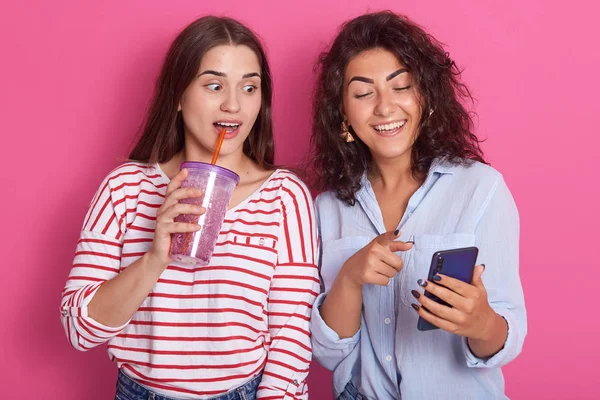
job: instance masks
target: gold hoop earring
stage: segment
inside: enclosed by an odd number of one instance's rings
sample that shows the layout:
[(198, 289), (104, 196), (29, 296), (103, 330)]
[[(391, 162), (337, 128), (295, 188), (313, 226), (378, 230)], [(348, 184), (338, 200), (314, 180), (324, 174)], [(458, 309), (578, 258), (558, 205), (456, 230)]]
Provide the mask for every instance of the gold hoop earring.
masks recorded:
[(350, 133), (349, 128), (345, 121), (343, 121), (341, 125), (341, 128), (342, 132), (340, 136), (346, 143), (350, 143), (354, 141), (355, 140), (352, 134)]

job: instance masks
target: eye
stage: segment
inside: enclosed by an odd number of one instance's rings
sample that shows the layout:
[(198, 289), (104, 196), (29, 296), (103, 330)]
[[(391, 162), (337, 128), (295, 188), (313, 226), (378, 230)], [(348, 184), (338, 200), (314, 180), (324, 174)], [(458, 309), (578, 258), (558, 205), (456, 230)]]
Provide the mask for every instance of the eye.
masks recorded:
[(367, 92), (369, 93), (361, 94), (357, 94), (353, 96), (357, 99), (359, 99), (364, 98), (372, 94), (372, 92)]
[(205, 86), (206, 88), (207, 86), (208, 90), (216, 92), (221, 90), (222, 88), (222, 86), (220, 84), (216, 83), (212, 83)]
[(243, 87), (243, 90), (248, 93), (252, 93), (257, 90), (257, 86), (253, 85), (247, 85)]
[(409, 86), (394, 88), (394, 91), (399, 92), (401, 92), (407, 90), (411, 88), (411, 85), (407, 85)]

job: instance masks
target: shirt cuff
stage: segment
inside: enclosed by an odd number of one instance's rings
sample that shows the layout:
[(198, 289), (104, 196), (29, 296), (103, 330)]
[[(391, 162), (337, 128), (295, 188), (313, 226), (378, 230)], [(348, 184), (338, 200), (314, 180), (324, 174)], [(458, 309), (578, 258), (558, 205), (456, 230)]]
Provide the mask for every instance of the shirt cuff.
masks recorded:
[(74, 296), (81, 295), (82, 298), (76, 306), (66, 306), (61, 307), (61, 313), (64, 318), (76, 318), (79, 320), (80, 326), (91, 340), (107, 340), (119, 334), (130, 322), (130, 320), (118, 327), (107, 326), (88, 316), (88, 306), (91, 301), (102, 284), (96, 284), (94, 288), (86, 287), (81, 288), (82, 293), (75, 293)]
[(507, 323), (508, 329), (508, 333), (507, 338), (502, 349), (492, 356), (488, 358), (481, 358), (474, 355), (469, 347), (467, 338), (463, 337), (462, 340), (462, 348), (466, 358), (467, 366), (474, 368), (490, 368), (501, 367), (513, 358), (511, 356), (513, 350), (517, 345), (517, 335), (515, 330), (516, 322), (512, 316), (511, 313), (505, 310), (495, 310), (497, 314), (504, 318)]
[(317, 298), (314, 303), (312, 310), (311, 323), (311, 332), (314, 340), (315, 340), (324, 347), (332, 349), (343, 349), (355, 346), (358, 341), (359, 342), (361, 329), (360, 329), (351, 337), (342, 339), (334, 330), (330, 328), (322, 318), (319, 309), (326, 296), (326, 293), (322, 293)]

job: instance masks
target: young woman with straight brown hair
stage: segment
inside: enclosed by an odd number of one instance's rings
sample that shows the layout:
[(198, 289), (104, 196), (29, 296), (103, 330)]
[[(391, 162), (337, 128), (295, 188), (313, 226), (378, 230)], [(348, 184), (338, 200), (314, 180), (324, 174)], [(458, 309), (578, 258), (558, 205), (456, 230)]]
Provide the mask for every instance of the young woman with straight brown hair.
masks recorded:
[[(75, 348), (83, 351), (106, 342), (111, 359), (119, 366), (116, 399), (212, 399), (227, 400), (307, 398), (306, 378), (311, 358), (311, 347), (308, 327), (311, 306), (320, 288), (315, 260), (316, 239), (311, 197), (304, 184), (293, 173), (275, 167), (271, 112), (272, 87), (269, 67), (259, 39), (246, 27), (233, 19), (208, 16), (198, 19), (183, 30), (169, 48), (141, 136), (127, 163), (110, 172), (92, 201), (82, 229), (72, 270), (64, 289), (61, 306), (62, 320), (68, 339)], [(199, 225), (174, 221), (180, 214), (203, 214), (206, 209), (179, 201), (204, 195), (200, 190), (180, 187), (188, 172), (180, 167), (184, 161), (210, 162), (218, 135), (224, 127), (226, 132), (217, 164), (237, 173), (241, 179), (233, 194), (210, 263), (193, 267), (176, 262), (169, 257), (171, 234), (198, 231)]]

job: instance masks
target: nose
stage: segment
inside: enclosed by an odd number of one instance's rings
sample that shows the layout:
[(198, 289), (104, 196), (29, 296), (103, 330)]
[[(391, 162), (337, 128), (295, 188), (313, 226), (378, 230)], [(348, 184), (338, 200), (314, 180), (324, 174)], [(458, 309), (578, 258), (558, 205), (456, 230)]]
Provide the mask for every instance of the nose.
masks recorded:
[(383, 91), (379, 94), (377, 103), (374, 110), (374, 114), (378, 116), (385, 117), (392, 115), (395, 111), (395, 104), (393, 103), (393, 99), (391, 93), (383, 92)]
[(221, 111), (231, 113), (237, 113), (240, 109), (240, 104), (238, 98), (238, 94), (236, 88), (232, 87), (230, 90), (225, 93), (221, 107)]

